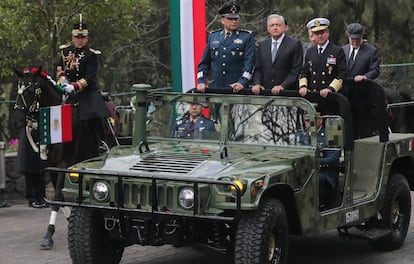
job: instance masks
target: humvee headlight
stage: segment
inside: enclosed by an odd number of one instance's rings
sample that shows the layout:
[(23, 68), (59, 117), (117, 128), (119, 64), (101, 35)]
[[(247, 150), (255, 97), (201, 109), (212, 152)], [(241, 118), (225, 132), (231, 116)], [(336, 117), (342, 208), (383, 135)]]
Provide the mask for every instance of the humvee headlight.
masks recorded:
[(76, 172), (78, 170), (77, 167), (72, 167), (71, 170), (75, 172), (71, 172), (70, 171), (69, 176), (71, 181), (75, 183), (77, 183), (79, 179), (79, 173)]
[[(240, 180), (236, 179), (232, 181), (234, 182), (232, 183), (235, 183), (239, 188), (241, 193), (243, 193), (244, 186), (243, 184)], [(233, 185), (231, 185), (230, 188), (232, 191), (236, 191), (236, 187)]]
[(97, 200), (101, 202), (105, 201), (109, 196), (109, 187), (107, 183), (102, 181), (98, 181), (94, 183), (92, 191), (93, 195), (93, 197)]
[(193, 208), (194, 204), (194, 192), (192, 188), (183, 188), (180, 192), (178, 197), (180, 205), (184, 208), (186, 209), (190, 209)]

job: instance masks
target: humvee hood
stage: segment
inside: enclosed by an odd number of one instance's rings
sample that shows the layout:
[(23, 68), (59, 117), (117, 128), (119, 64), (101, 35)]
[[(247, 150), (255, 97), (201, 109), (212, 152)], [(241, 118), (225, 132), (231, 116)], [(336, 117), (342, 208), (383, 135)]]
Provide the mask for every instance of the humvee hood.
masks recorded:
[(302, 153), (290, 153), (268, 150), (263, 151), (259, 154), (252, 154), (258, 152), (251, 152), (235, 148), (229, 149), (226, 158), (221, 154), (219, 149), (196, 148), (184, 148), (174, 151), (169, 148), (166, 150), (159, 149), (144, 153), (140, 153), (135, 150), (134, 155), (125, 155), (125, 150), (112, 151), (106, 160), (102, 169), (110, 171), (115, 170), (118, 172), (124, 171), (130, 173), (144, 174), (149, 175), (153, 174), (160, 175), (172, 175), (186, 177), (215, 178), (242, 173), (252, 175), (261, 175), (291, 170), (296, 162), (306, 156)]

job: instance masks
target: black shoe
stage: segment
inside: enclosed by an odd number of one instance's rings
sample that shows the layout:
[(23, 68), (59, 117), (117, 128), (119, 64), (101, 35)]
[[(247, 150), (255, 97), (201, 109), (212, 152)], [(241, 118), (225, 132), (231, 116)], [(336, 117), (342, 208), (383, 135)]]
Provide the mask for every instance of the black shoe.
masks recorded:
[(10, 207), (10, 203), (9, 203), (6, 201), (0, 201), (0, 208), (9, 207)]
[(42, 208), (40, 203), (36, 201), (29, 203), (29, 207), (36, 208)]
[(49, 207), (49, 205), (44, 202), (41, 202), (35, 201), (31, 203), (30, 202), (29, 207), (40, 209)]

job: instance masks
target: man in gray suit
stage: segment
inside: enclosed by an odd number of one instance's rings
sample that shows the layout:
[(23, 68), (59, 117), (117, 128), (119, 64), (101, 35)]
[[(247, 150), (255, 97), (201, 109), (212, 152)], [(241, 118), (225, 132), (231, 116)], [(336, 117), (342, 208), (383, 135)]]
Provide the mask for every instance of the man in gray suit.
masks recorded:
[(348, 78), (353, 78), (355, 82), (359, 82), (368, 79), (374, 80), (379, 76), (380, 72), (380, 60), (377, 48), (363, 41), (363, 37), (364, 29), (362, 25), (358, 23), (353, 23), (348, 25), (347, 32), (349, 43), (343, 46), (347, 62)]
[(363, 41), (364, 27), (358, 23), (350, 23), (347, 28), (347, 33), (349, 41), (349, 44), (343, 46), (347, 63), (347, 78), (353, 80), (347, 86), (344, 94), (350, 102), (353, 116), (354, 136), (356, 138), (362, 138), (371, 136), (375, 134), (377, 129), (377, 126), (374, 120), (376, 110), (374, 102), (376, 93), (372, 89), (369, 83), (363, 83), (366, 79), (374, 80), (380, 75), (380, 60), (377, 48)]
[(254, 76), (253, 78), (254, 84), (251, 91), (255, 94), (259, 94), (261, 90), (267, 89), (271, 90), (272, 94), (278, 95), (280, 91), (287, 89), (297, 89), (297, 83), (303, 59), (303, 49), (300, 41), (285, 34), (288, 29), (288, 26), (284, 17), (276, 14), (271, 14), (267, 20), (267, 29), (270, 35), (269, 37), (259, 42), (256, 54), (256, 62)]

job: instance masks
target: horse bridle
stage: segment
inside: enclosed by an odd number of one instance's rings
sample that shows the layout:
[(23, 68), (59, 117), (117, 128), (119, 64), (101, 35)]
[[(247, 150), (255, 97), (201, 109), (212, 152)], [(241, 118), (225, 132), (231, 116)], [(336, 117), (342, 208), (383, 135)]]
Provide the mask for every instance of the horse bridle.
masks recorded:
[[(18, 81), (16, 102), (14, 106), (14, 110), (24, 111), (25, 115), (25, 124), (26, 136), (33, 150), (37, 153), (39, 152), (39, 148), (40, 146), (38, 142), (36, 143), (33, 138), (32, 133), (33, 130), (37, 131), (39, 126), (38, 124), (38, 120), (35, 115), (38, 113), (40, 108), (39, 101), (40, 96), (42, 92), (41, 88), (38, 85), (37, 81), (33, 83), (28, 81), (27, 85), (24, 81)], [(31, 89), (34, 89), (34, 96), (33, 101), (29, 104), (25, 96), (25, 92)], [(18, 105), (19, 97), (23, 105)], [(42, 149), (41, 151), (41, 158), (45, 159), (48, 157), (42, 157)]]
[[(31, 114), (39, 111), (39, 98), (41, 93), (41, 89), (35, 81), (35, 83), (29, 82), (27, 86), (23, 81), (18, 81), (17, 94), (16, 102), (14, 106), (14, 110), (19, 110), (24, 111)], [(34, 99), (30, 105), (30, 107), (28, 104), (26, 99), (24, 95), (25, 91), (29, 90), (29, 89), (33, 87), (34, 87)], [(18, 101), (19, 97), (23, 103), (23, 105), (18, 105)]]

